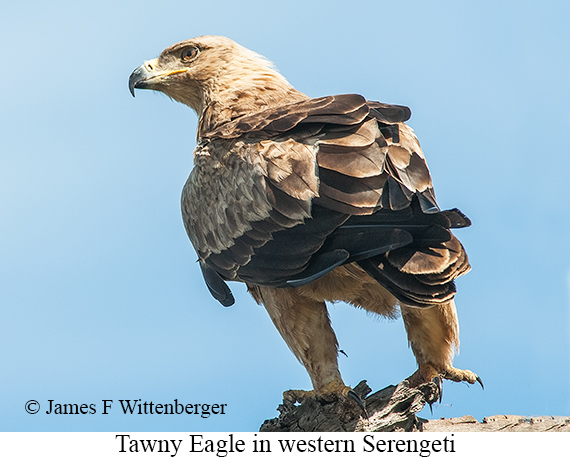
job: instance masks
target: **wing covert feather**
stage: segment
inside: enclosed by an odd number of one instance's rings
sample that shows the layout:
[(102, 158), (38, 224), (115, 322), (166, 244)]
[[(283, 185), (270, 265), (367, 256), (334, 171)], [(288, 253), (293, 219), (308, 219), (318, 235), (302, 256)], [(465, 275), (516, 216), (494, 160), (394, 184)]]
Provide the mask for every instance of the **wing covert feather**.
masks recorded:
[(455, 291), (453, 280), (470, 269), (465, 251), (448, 229), (470, 225), (469, 220), (457, 210), (440, 212), (436, 202), (430, 174), (422, 151), (412, 129), (403, 123), (411, 116), (407, 107), (370, 102), (358, 95), (349, 94), (310, 99), (244, 116), (222, 125), (204, 135), (196, 151), (194, 168), (184, 188), (182, 199), (183, 215), (187, 231), (210, 280), (209, 289), (221, 300), (230, 301), (219, 280), (240, 280), (255, 284), (280, 287), (303, 285), (316, 279), (342, 263), (354, 261), (400, 300), (413, 306), (428, 306), (451, 299)]

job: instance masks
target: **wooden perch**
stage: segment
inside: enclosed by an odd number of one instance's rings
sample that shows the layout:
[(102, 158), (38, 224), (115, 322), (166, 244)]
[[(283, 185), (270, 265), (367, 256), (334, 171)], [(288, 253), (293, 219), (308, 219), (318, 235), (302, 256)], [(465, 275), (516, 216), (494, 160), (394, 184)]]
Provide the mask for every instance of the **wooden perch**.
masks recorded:
[(433, 383), (424, 384), (416, 388), (410, 388), (407, 380), (403, 381), (396, 386), (389, 386), (371, 395), (366, 396), (372, 391), (365, 381), (361, 381), (353, 390), (363, 399), (369, 419), (364, 418), (364, 413), (353, 399), (334, 396), (322, 398), (310, 397), (306, 399), (299, 405), (284, 401), (278, 408), (280, 414), (278, 418), (266, 420), (259, 431), (294, 432), (302, 431), (323, 432), (350, 431), (416, 431), (421, 429), (421, 420), (414, 415), (421, 410), (427, 401), (432, 402), (436, 400), (438, 393), (437, 386)]
[(371, 389), (363, 380), (353, 389), (364, 401), (368, 419), (353, 399), (335, 396), (328, 398), (308, 397), (300, 405), (285, 401), (277, 408), (280, 414), (277, 418), (266, 420), (260, 428), (261, 432), (327, 432), (350, 431), (377, 432), (402, 431), (413, 432), (420, 431), (437, 432), (516, 431), (570, 431), (570, 417), (541, 416), (532, 418), (512, 415), (498, 415), (484, 418), (481, 423), (471, 416), (450, 419), (428, 420), (417, 417), (417, 413), (422, 410), (426, 402), (432, 403), (438, 399), (438, 387), (433, 383), (427, 383), (411, 389), (406, 379), (395, 386), (389, 386), (369, 396)]
[(482, 422), (478, 422), (474, 417), (468, 415), (459, 418), (455, 418), (426, 421), (423, 425), (423, 431), (432, 432), (452, 431), (457, 432), (570, 432), (570, 417), (554, 416), (549, 416), (529, 417), (513, 415), (496, 415), (484, 418)]

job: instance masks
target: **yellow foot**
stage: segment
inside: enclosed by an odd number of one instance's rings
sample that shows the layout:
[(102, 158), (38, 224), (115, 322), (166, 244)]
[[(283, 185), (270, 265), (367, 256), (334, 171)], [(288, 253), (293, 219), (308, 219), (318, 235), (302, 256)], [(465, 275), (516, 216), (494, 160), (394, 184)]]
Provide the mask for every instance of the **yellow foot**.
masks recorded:
[(339, 399), (339, 398), (344, 399), (349, 398), (357, 403), (364, 413), (365, 416), (368, 417), (363, 401), (354, 390), (340, 382), (332, 382), (317, 391), (294, 390), (290, 390), (283, 392), (283, 398), (284, 402), (297, 403), (301, 403), (308, 398), (321, 398), (329, 401)]
[(446, 368), (438, 369), (430, 364), (421, 364), (417, 371), (411, 376), (408, 379), (412, 386), (417, 386), (424, 383), (433, 381), (435, 378), (446, 379), (456, 382), (460, 382), (465, 381), (471, 384), (477, 382), (484, 388), (481, 378), (470, 370), (461, 370), (451, 366)]
[(316, 398), (317, 394), (313, 391), (297, 390), (288, 390), (283, 393), (283, 401), (288, 402), (295, 404), (296, 403), (302, 403), (305, 399), (310, 398)]
[[(436, 368), (430, 364), (421, 364), (417, 371), (412, 375), (408, 379), (410, 386), (415, 387), (428, 382), (433, 382), (437, 385), (438, 393), (437, 393), (439, 402), (441, 403), (443, 392), (443, 386), (442, 379), (448, 379), (457, 382), (465, 381), (471, 384), (478, 382), (484, 390), (484, 386), (481, 378), (470, 370), (463, 370), (457, 369), (451, 366), (447, 368), (439, 369)], [(435, 400), (428, 402), (431, 411), (432, 408), (432, 403), (436, 401)]]

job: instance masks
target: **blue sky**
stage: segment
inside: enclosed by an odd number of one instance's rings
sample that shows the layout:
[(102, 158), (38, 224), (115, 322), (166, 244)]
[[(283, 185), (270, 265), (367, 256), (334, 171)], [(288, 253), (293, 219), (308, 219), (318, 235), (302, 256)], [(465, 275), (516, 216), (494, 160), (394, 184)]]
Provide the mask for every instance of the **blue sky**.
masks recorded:
[[(285, 2), (162, 2), (101, 0), (96, 2), (3, 2), (0, 6), (0, 46), (3, 65), (0, 74), (0, 307), (0, 431), (256, 431), (264, 420), (276, 416), (282, 390), (311, 387), (307, 374), (286, 347), (268, 317), (239, 284), (232, 285), (237, 304), (226, 310), (208, 294), (182, 225), (179, 204), (181, 189), (191, 167), (197, 118), (190, 109), (153, 92), (139, 92), (134, 100), (126, 87), (131, 70), (175, 42), (205, 34), (222, 34), (268, 57), (296, 88), (312, 96), (358, 92), (370, 99), (411, 106), (411, 121), (428, 159), (441, 208), (458, 207), (472, 219), (473, 227), (456, 232), (470, 255), (473, 271), (459, 280), (457, 301), (463, 345), (454, 365), (478, 372), (486, 388), (445, 382), (443, 403), (422, 417), (488, 416), (493, 414), (570, 415), (570, 222), (569, 199), (570, 89), (570, 4), (565, 1), (515, 1), (489, 2), (424, 1)], [(377, 320), (343, 303), (329, 306), (334, 329), (348, 358), (341, 356), (340, 365), (345, 382), (354, 385), (364, 378), (374, 390), (399, 382), (416, 369), (401, 321)], [(170, 404), (175, 398), (184, 403), (227, 403), (227, 414), (203, 419), (190, 416), (124, 416), (118, 409), (102, 416), (102, 400), (136, 399)], [(44, 414), (49, 399), (62, 403), (96, 404), (98, 414), (73, 416)], [(39, 414), (27, 415), (23, 406), (33, 398), (43, 406)]]

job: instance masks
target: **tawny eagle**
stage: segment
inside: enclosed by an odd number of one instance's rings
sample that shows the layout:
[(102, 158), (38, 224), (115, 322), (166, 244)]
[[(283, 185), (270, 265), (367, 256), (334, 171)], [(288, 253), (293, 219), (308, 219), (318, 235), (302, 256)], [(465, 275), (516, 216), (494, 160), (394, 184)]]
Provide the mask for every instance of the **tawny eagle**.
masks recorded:
[(257, 302), (263, 304), (287, 345), (308, 371), (316, 395), (334, 394), (349, 395), (354, 394), (341, 378), (337, 363), (338, 343), (329, 321), (326, 302), (342, 301), (380, 315), (394, 317), (400, 310), (419, 369), (409, 378), (414, 385), (441, 378), (472, 383), (481, 380), (473, 372), (452, 367), (454, 351), (459, 345), (454, 279), (471, 269), (464, 248), (449, 229), (470, 226), (470, 220), (457, 209), (441, 211), (437, 204), (424, 154), (412, 129), (404, 123), (411, 115), (407, 107), (374, 102), (354, 94), (311, 98), (292, 87), (267, 59), (222, 36), (202, 36), (170, 46), (157, 58), (144, 63), (131, 74), (129, 88), (157, 90), (192, 108), (199, 117), (194, 166), (182, 191), (182, 211), (185, 228), (196, 251), (206, 284), (212, 295), (226, 307), (235, 302), (226, 281), (243, 281)]

